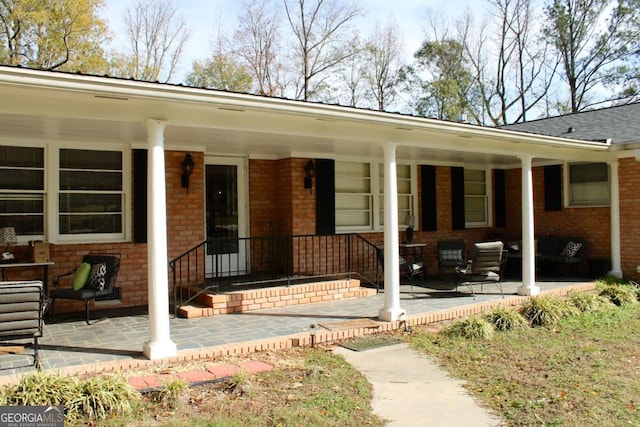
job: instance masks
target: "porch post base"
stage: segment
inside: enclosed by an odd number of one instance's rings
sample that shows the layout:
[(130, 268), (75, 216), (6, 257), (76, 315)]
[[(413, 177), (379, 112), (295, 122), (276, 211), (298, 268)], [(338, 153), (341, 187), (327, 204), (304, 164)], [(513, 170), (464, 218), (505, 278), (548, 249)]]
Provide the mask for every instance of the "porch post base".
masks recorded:
[(155, 360), (169, 357), (173, 357), (177, 355), (177, 346), (172, 340), (168, 340), (163, 342), (145, 342), (143, 348), (143, 353), (147, 359), (151, 360)]
[(616, 271), (612, 270), (607, 273), (607, 274), (615, 277), (620, 279), (624, 276), (623, 275), (622, 271)]
[(399, 307), (392, 307), (390, 308), (383, 308), (379, 310), (378, 316), (379, 320), (389, 322), (401, 320), (401, 318), (406, 317), (406, 311)]
[(517, 293), (518, 295), (523, 296), (535, 296), (540, 294), (540, 289), (538, 286), (534, 285), (525, 285), (523, 284), (518, 288)]

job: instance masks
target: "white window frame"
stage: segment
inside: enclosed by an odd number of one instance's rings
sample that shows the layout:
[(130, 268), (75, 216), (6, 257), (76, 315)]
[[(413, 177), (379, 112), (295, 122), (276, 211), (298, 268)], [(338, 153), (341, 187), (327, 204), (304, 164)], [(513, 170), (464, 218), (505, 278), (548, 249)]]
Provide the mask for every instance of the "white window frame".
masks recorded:
[[(380, 163), (379, 159), (364, 161), (361, 159), (342, 159), (335, 160), (336, 164), (341, 163), (357, 163), (369, 165), (370, 181), (370, 193), (365, 193), (369, 201), (369, 224), (366, 226), (356, 226), (352, 225), (340, 226), (336, 224), (336, 232), (379, 232), (384, 231), (383, 218), (383, 209), (384, 189), (383, 180), (384, 164)], [(415, 224), (414, 229), (419, 229), (419, 221), (417, 217), (418, 208), (417, 203), (418, 198), (417, 169), (415, 163), (403, 162), (397, 162), (397, 165), (408, 166), (410, 169), (410, 195), (404, 194), (401, 196), (410, 198), (410, 214), (414, 216), (415, 220)], [(406, 229), (405, 220), (406, 214), (400, 214), (401, 209), (399, 205), (398, 225), (400, 230)], [(340, 178), (336, 169), (336, 187), (338, 187), (337, 182)], [(336, 190), (335, 197), (338, 198), (341, 193)], [(336, 205), (336, 217), (338, 214), (338, 208)]]
[[(568, 208), (579, 208), (602, 207), (610, 206), (611, 196), (611, 174), (609, 165), (605, 162), (567, 162), (563, 164), (563, 178), (565, 191), (564, 192), (564, 205)], [(607, 178), (606, 182), (601, 181), (598, 183), (604, 183), (607, 190), (607, 201), (599, 201), (580, 203), (576, 203), (572, 197), (573, 193), (572, 188), (575, 184), (571, 184), (571, 167), (575, 165), (596, 164), (605, 164), (607, 168)]]
[(491, 168), (484, 168), (468, 166), (464, 166), (464, 170), (475, 170), (484, 172), (485, 180), (485, 193), (483, 197), (484, 205), (485, 221), (479, 222), (466, 221), (466, 211), (467, 207), (466, 201), (467, 197), (471, 197), (476, 195), (467, 195), (466, 190), (466, 178), (465, 181), (465, 228), (476, 228), (491, 227), (493, 222), (492, 205), (493, 194), (491, 190), (493, 178)]

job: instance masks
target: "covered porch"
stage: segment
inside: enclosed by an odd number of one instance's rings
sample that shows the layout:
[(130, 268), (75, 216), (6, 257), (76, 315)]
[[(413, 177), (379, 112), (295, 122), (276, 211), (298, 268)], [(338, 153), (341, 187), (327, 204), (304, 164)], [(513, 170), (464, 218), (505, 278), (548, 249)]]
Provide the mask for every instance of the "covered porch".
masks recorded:
[[(57, 323), (44, 325), (44, 336), (40, 342), (40, 356), (44, 369), (67, 373), (124, 371), (154, 365), (205, 358), (215, 359), (219, 355), (242, 354), (271, 349), (278, 349), (311, 344), (311, 325), (316, 325), (316, 343), (330, 342), (351, 337), (452, 319), (485, 311), (496, 305), (511, 305), (520, 303), (525, 297), (515, 295), (522, 282), (508, 280), (503, 283), (505, 298), (501, 297), (499, 290), (492, 285), (485, 285), (483, 293), (477, 288), (475, 300), (463, 285), (456, 291), (448, 284), (433, 282), (416, 286), (401, 285), (399, 291), (400, 303), (407, 313), (402, 320), (394, 322), (378, 322), (378, 311), (385, 299), (384, 290), (377, 295), (353, 300), (334, 301), (191, 319), (170, 318), (171, 335), (178, 348), (177, 355), (152, 361), (146, 359), (138, 344), (149, 335), (149, 320), (145, 308), (113, 311), (91, 326), (86, 325), (81, 315), (71, 314), (60, 318)], [(12, 381), (16, 375), (33, 371), (27, 349), (23, 355), (0, 355), (0, 383)], [(554, 281), (539, 282), (541, 293), (560, 295), (593, 289), (595, 282), (576, 278), (566, 282)]]
[[(140, 326), (148, 336), (130, 333), (138, 341), (127, 352), (142, 345), (149, 359), (173, 357), (181, 344), (172, 338), (192, 329), (169, 318), (169, 260), (209, 238), (205, 206), (213, 189), (206, 174), (207, 166), (235, 166), (237, 223), (233, 229), (239, 238), (263, 236), (268, 222), (279, 221), (278, 235), (337, 234), (359, 229), (384, 242), (385, 292), (375, 297), (376, 311), (365, 315), (393, 323), (411, 314), (397, 276), (399, 238), (405, 213), (416, 217), (416, 240), (431, 242), (454, 235), (470, 243), (501, 235), (522, 240), (522, 281), (512, 284), (520, 295), (534, 295), (542, 289), (535, 281), (535, 242), (537, 216), (545, 210), (534, 204), (545, 194), (533, 185), (545, 165), (573, 161), (610, 163), (612, 206), (600, 209), (606, 225), (599, 222), (597, 256), (610, 257), (614, 273), (620, 273), (620, 251), (617, 161), (606, 143), (529, 134), (388, 113), (144, 82), (1, 67), (0, 88), (6, 101), (0, 109), (0, 137), (2, 145), (37, 155), (40, 160), (33, 168), (42, 178), (28, 194), (38, 202), (40, 227), (21, 236), (23, 246), (29, 238), (52, 242), (53, 275), (75, 266), (82, 253), (93, 251), (116, 251), (124, 255), (118, 281), (122, 286), (122, 302), (125, 308), (148, 304), (148, 315)], [(118, 201), (109, 235), (94, 226), (64, 222), (79, 210), (87, 217), (88, 199), (77, 197), (79, 207), (65, 207), (62, 202), (85, 191), (99, 193), (98, 189), (75, 188), (76, 179), (66, 189), (62, 178), (78, 170), (87, 175), (100, 175), (101, 169), (80, 163), (108, 153), (116, 157), (108, 172), (118, 176), (114, 197)], [(465, 168), (484, 172), (483, 221), (465, 229), (464, 178), (459, 175)], [(560, 217), (546, 214), (543, 232), (548, 232), (552, 221), (583, 229), (588, 210)], [(195, 162), (190, 186), (184, 187), (182, 163), (188, 153)], [(366, 165), (366, 174), (355, 175), (356, 188), (350, 193), (350, 165)], [(463, 204), (454, 204), (453, 186), (462, 187)], [(329, 185), (321, 176), (343, 181), (347, 189)], [(316, 162), (316, 177), (305, 169), (309, 159)], [(451, 225), (451, 215), (462, 216), (462, 226)], [(64, 156), (78, 157), (80, 165), (67, 164)], [(340, 222), (337, 215), (366, 217)], [(428, 223), (427, 211), (436, 217), (437, 228)], [(223, 326), (211, 326), (217, 335), (227, 333)], [(508, 227), (498, 221), (499, 214), (510, 219)], [(344, 210), (335, 201), (347, 197)], [(501, 182), (500, 197), (493, 183)]]

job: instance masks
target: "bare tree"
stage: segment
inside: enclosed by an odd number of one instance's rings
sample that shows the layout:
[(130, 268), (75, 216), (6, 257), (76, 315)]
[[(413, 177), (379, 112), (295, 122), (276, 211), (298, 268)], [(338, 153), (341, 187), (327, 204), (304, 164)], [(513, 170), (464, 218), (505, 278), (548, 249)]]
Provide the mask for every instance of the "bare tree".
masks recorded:
[(402, 63), (402, 55), (404, 50), (397, 22), (393, 18), (389, 18), (384, 26), (377, 23), (371, 36), (366, 45), (366, 51), (368, 58), (368, 66), (365, 72), (370, 91), (375, 101), (378, 110), (383, 111), (392, 103), (395, 97), (399, 80), (399, 74)]
[(336, 90), (332, 92), (333, 96), (326, 101), (354, 107), (362, 107), (367, 106), (367, 87), (365, 74), (367, 61), (366, 52), (358, 33), (355, 33), (352, 40), (350, 49), (355, 53), (347, 58), (338, 65), (335, 74), (337, 78), (335, 80)]
[(283, 0), (287, 19), (293, 34), (295, 43), (293, 55), (299, 78), (295, 95), (296, 99), (308, 100), (319, 97), (323, 87), (327, 85), (328, 71), (355, 53), (349, 48), (348, 37), (352, 34), (348, 30), (351, 22), (362, 13), (357, 3), (347, 5), (337, 0)]
[(130, 53), (114, 56), (114, 73), (120, 76), (149, 81), (168, 81), (172, 78), (189, 35), (185, 21), (177, 15), (177, 10), (171, 2), (163, 0), (140, 0), (132, 7), (127, 10), (124, 19), (130, 49)]
[(527, 114), (539, 105), (546, 95), (552, 82), (558, 62), (549, 51), (549, 44), (538, 36), (534, 25), (532, 0), (490, 0), (491, 11), (495, 20), (495, 46), (491, 46), (490, 41), (485, 34), (486, 23), (481, 24), (481, 30), (474, 34), (471, 16), (468, 12), (458, 24), (458, 30), (467, 55), (473, 68), (482, 105), (480, 110), (476, 109), (483, 117), (487, 117), (491, 124), (498, 125), (527, 120)]
[(278, 14), (272, 7), (270, 0), (245, 0), (242, 6), (242, 12), (239, 18), (238, 26), (234, 33), (230, 49), (233, 53), (241, 58), (252, 74), (256, 93), (269, 96), (283, 95), (286, 84), (283, 83), (282, 72), (283, 67), (278, 54), (279, 44), (279, 28), (280, 20)]

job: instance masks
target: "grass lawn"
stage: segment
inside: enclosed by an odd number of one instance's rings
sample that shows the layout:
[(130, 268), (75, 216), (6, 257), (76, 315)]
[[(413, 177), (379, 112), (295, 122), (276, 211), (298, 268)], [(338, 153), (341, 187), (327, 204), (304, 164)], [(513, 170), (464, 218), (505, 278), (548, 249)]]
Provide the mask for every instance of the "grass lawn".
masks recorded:
[(640, 303), (621, 308), (613, 307), (569, 317), (549, 327), (538, 327), (497, 333), (489, 340), (471, 340), (430, 333), (420, 327), (412, 334), (411, 341), (416, 348), (432, 356), (454, 376), (466, 380), (469, 388), (475, 396), (502, 416), (512, 426), (640, 426)]

